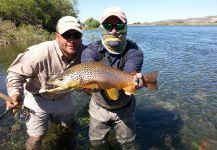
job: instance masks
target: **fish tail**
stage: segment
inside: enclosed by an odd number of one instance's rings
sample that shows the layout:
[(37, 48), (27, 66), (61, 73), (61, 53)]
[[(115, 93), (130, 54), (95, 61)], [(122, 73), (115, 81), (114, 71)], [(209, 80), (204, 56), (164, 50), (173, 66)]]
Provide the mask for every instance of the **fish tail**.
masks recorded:
[(150, 90), (157, 90), (158, 86), (157, 81), (153, 83), (149, 82), (151, 83), (145, 83), (145, 87), (146, 87)]
[(158, 85), (157, 82), (158, 71), (154, 71), (148, 74), (144, 74), (143, 77), (143, 83), (144, 85), (143, 86), (148, 88), (150, 90), (157, 90)]

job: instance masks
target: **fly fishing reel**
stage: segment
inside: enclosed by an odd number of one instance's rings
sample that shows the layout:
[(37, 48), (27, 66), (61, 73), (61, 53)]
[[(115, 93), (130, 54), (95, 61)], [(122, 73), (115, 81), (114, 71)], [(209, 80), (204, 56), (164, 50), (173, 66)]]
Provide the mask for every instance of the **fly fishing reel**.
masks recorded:
[[(35, 114), (35, 111), (32, 110), (28, 108), (23, 105), (23, 106), (16, 108), (17, 109), (14, 116), (15, 119), (18, 123), (23, 124), (29, 121), (29, 120), (31, 116), (31, 114), (29, 113)], [(8, 102), (13, 103), (13, 99), (10, 97), (0, 92), (0, 98)], [(12, 112), (13, 108), (11, 108), (7, 109), (3, 114), (0, 114), (0, 120), (7, 114), (11, 112)]]
[(15, 119), (18, 123), (23, 124), (29, 121), (31, 116), (30, 112), (31, 113), (34, 114), (34, 111), (29, 109), (30, 108), (28, 108), (24, 106), (20, 109), (18, 109), (14, 116)]

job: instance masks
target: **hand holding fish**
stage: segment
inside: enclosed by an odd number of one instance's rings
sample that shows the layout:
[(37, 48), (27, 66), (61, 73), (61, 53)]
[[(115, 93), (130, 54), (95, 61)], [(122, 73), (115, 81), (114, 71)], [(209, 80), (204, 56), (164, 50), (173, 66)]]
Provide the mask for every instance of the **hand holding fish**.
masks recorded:
[[(134, 86), (135, 89), (139, 89), (143, 87), (144, 83), (143, 82), (142, 76), (143, 78), (142, 73), (135, 73), (137, 74), (133, 76), (133, 80)], [(126, 92), (125, 90), (125, 94), (127, 95), (131, 95), (133, 93)]]
[(137, 73), (137, 74), (133, 76), (133, 81), (135, 84), (135, 88), (138, 89), (142, 88), (144, 84), (143, 77), (142, 73)]

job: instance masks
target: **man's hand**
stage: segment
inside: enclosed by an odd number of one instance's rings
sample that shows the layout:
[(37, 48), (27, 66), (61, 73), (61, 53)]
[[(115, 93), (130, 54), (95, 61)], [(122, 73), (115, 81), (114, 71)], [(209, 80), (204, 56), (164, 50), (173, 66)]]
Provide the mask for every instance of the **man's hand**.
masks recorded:
[(14, 94), (16, 95), (12, 95), (11, 97), (13, 100), (13, 102), (8, 102), (7, 100), (6, 105), (7, 109), (12, 108), (13, 109), (18, 107), (22, 105), (22, 96), (19, 94)]
[(144, 83), (143, 81), (143, 77), (142, 73), (137, 73), (135, 76), (134, 74), (133, 81), (135, 85), (135, 88), (138, 89), (142, 88)]
[[(134, 87), (135, 89), (139, 89), (143, 87), (144, 82), (143, 81), (143, 77), (142, 73), (137, 73), (137, 74), (133, 76)], [(131, 93), (127, 92), (124, 93), (127, 95), (131, 95)]]

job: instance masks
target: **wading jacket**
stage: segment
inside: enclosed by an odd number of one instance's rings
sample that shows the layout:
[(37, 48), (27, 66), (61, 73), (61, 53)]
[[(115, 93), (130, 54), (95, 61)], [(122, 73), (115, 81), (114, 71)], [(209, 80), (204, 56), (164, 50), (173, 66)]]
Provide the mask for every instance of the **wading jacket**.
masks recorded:
[[(140, 72), (142, 67), (143, 61), (143, 52), (138, 48), (137, 44), (129, 40), (127, 40), (127, 44), (125, 50), (122, 54), (118, 55), (114, 55), (108, 52), (102, 44), (101, 40), (94, 42), (87, 46), (84, 50), (81, 57), (81, 63), (84, 63), (101, 61), (106, 64), (115, 68), (128, 72)], [(103, 91), (92, 93), (92, 97), (95, 101), (97, 103), (101, 106), (107, 109), (117, 109), (123, 107), (127, 104), (133, 99), (133, 98), (132, 94), (131, 96), (126, 95), (124, 91), (120, 89), (119, 94), (119, 99), (115, 101), (111, 100), (108, 99), (106, 95)]]

